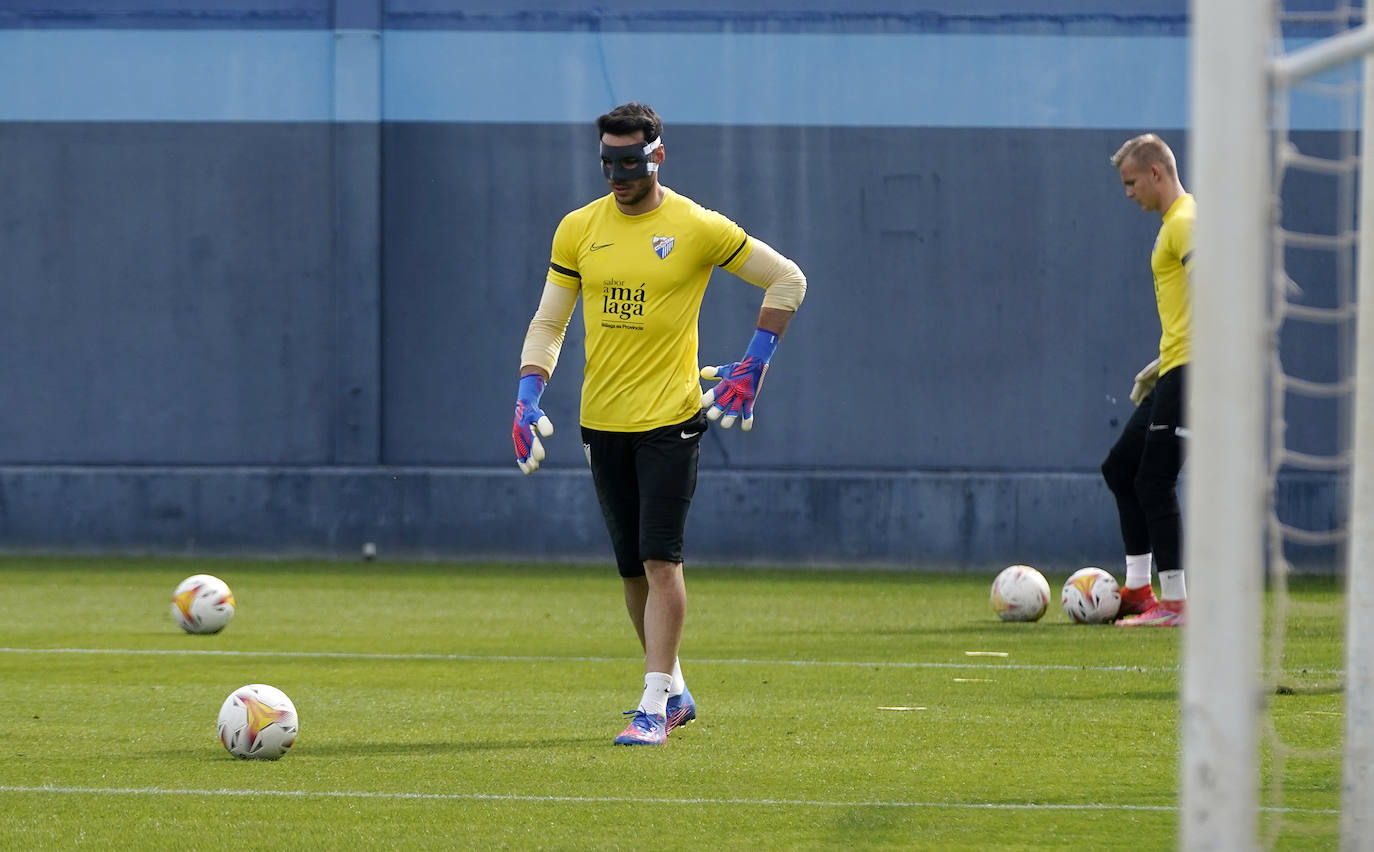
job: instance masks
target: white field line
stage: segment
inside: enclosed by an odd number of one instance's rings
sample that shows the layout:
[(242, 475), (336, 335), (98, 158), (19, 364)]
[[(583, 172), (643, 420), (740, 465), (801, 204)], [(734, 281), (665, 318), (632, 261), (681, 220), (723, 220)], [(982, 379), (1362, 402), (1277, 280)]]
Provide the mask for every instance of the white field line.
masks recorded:
[[(587, 656), (406, 653), (259, 651), (199, 649), (39, 648), (0, 647), (0, 654), (200, 656), (217, 656), (251, 658), (298, 658), (417, 661), (621, 663), (637, 662), (639, 658)], [(1104, 666), (1086, 665), (987, 663), (959, 662), (795, 660), (736, 658), (691, 658), (692, 664), (794, 666), (917, 669), (1058, 671), (1158, 674), (1179, 673), (1178, 666), (1153, 667), (1126, 665)], [(1303, 673), (1344, 676), (1344, 669), (1303, 667)]]
[[(587, 656), (503, 655), (337, 652), (255, 651), (196, 649), (37, 648), (0, 647), (0, 654), (71, 655), (186, 656), (207, 656), (253, 658), (289, 658), (422, 661), (623, 663), (636, 661), (631, 658)], [(714, 659), (692, 658), (692, 664), (795, 666), (920, 669), (999, 669), (1039, 671), (1135, 672), (1144, 673), (1177, 673), (1178, 667), (1165, 667), (1019, 664), (965, 662), (869, 661), (734, 659)]]
[[(0, 793), (20, 793), (127, 796), (270, 797), (276, 796), (309, 799), (356, 799), (598, 804), (661, 805), (678, 806), (704, 805), (723, 806), (858, 808), (883, 808), (1048, 811), (1120, 811), (1175, 812), (1178, 806), (1115, 804), (1096, 802), (1070, 803), (924, 802), (920, 801), (884, 800), (853, 801), (763, 798), (758, 799), (689, 797), (685, 798), (623, 796), (551, 796), (473, 793), (424, 793), (361, 791), (343, 791), (196, 789), (145, 787), (22, 786), (2, 785)], [(1275, 808), (1265, 807), (1260, 810), (1294, 814), (1336, 815), (1340, 811), (1331, 809)]]

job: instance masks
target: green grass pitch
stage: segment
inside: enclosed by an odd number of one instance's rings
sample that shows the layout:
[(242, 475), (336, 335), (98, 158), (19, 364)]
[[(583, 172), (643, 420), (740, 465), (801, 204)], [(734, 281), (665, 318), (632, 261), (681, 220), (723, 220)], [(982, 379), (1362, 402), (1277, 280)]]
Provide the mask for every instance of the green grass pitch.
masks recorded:
[[(638, 694), (643, 670), (613, 568), (582, 566), (9, 558), (0, 566), (0, 849), (1015, 849), (1172, 848), (1176, 846), (1181, 632), (1072, 625), (1055, 602), (1040, 623), (1002, 624), (988, 607), (989, 576), (885, 572), (688, 568), (689, 614), (682, 660), (700, 715), (659, 749), (611, 746)], [(1286, 652), (1270, 715), (1282, 741), (1301, 751), (1284, 760), (1282, 798), (1266, 797), (1260, 832), (1284, 849), (1334, 849), (1339, 825), (1343, 602), (1337, 580), (1295, 581)], [(273, 684), (290, 695), (300, 714), (300, 737), (280, 762), (235, 761), (214, 736), (218, 707), (230, 691), (252, 681)], [(219, 636), (185, 636), (167, 614), (171, 590), (185, 576), (204, 571), (227, 580), (239, 600), (236, 618)], [(1266, 788), (1276, 761), (1263, 749)], [(1047, 572), (1055, 596), (1065, 577)]]

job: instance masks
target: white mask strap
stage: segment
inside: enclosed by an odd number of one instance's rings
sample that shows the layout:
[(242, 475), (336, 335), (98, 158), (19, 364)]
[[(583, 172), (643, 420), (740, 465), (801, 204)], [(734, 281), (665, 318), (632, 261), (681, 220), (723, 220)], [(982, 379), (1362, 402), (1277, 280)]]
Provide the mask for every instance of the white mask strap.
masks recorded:
[(663, 141), (661, 135), (651, 143), (647, 143), (644, 147), (643, 152), (646, 163), (647, 171), (651, 173), (658, 171), (659, 164), (651, 157), (652, 152), (663, 146)]

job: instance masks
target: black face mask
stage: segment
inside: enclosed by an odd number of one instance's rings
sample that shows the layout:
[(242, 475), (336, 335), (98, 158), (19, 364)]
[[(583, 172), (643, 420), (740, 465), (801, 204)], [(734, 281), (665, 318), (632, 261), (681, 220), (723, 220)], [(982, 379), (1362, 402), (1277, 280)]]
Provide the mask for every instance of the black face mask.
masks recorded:
[[(658, 164), (651, 159), (652, 152), (663, 145), (660, 137), (651, 142), (619, 146), (609, 146), (603, 142), (600, 147), (601, 166), (604, 177), (608, 180), (627, 181), (645, 177), (658, 170)], [(624, 164), (625, 159), (638, 161), (634, 166), (628, 167)]]

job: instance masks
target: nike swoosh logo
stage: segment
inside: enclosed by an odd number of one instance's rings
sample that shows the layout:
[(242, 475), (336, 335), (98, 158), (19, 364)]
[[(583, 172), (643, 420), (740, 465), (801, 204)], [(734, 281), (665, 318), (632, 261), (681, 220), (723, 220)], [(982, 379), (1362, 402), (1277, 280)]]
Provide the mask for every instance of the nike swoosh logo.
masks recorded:
[(680, 432), (681, 438), (687, 440), (697, 436), (701, 434), (701, 432), (694, 432), (690, 433), (684, 430)]
[(590, 246), (590, 251), (594, 252), (615, 245), (613, 243), (598, 244), (594, 242)]

